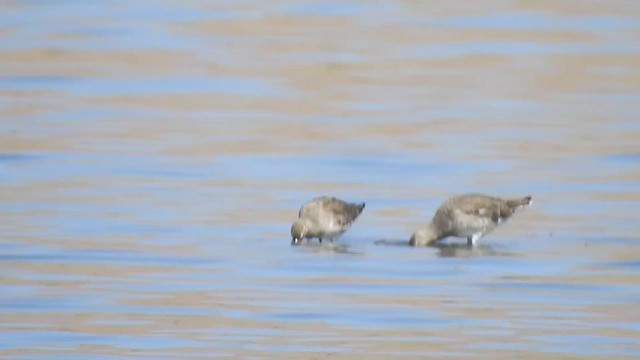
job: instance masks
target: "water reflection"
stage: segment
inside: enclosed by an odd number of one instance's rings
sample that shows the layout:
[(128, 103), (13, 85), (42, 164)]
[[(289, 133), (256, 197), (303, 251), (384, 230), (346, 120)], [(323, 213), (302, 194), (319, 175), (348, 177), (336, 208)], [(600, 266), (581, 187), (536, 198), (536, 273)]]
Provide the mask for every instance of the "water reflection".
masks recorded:
[(468, 257), (491, 256), (516, 256), (516, 254), (496, 249), (490, 245), (486, 244), (481, 244), (474, 246), (469, 246), (468, 244), (456, 243), (444, 243), (432, 246), (438, 249), (438, 256), (447, 258), (450, 257)]
[(375, 246), (376, 245), (391, 246), (403, 246), (401, 247), (409, 246), (409, 240), (381, 239), (374, 241)]
[(453, 257), (457, 257), (464, 258), (469, 257), (492, 256), (516, 256), (516, 254), (502, 250), (499, 250), (488, 244), (480, 244), (475, 246), (471, 246), (466, 243), (446, 242), (442, 242), (426, 247), (414, 247), (410, 246), (408, 240), (396, 240), (383, 239), (374, 241), (374, 245), (402, 247), (408, 247), (420, 251), (423, 249), (437, 249), (437, 255), (444, 258)]
[(331, 243), (326, 241), (322, 243), (315, 241), (305, 241), (298, 245), (292, 245), (293, 248), (300, 248), (306, 251), (314, 253), (331, 253), (353, 255), (361, 255), (364, 253), (360, 250), (355, 249), (352, 245), (343, 243), (335, 242)]

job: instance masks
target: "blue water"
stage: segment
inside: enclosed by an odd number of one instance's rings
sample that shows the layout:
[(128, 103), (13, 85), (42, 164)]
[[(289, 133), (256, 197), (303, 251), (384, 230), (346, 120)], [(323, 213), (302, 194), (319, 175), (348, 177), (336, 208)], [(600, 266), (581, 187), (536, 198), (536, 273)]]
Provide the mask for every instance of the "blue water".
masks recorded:
[[(26, 1), (6, 5), (0, 13), (0, 327), (0, 357), (15, 359), (243, 358), (388, 357), (638, 357), (640, 278), (638, 137), (640, 106), (635, 61), (640, 51), (638, 9), (632, 5), (607, 6), (586, 0), (584, 10), (567, 12), (548, 3), (532, 9), (516, 4), (447, 4), (335, 2), (206, 2), (160, 3), (148, 1), (99, 3)], [(449, 239), (439, 247), (415, 249), (406, 245), (409, 237), (447, 196), (463, 192), (484, 192), (500, 196), (532, 195), (535, 203), (469, 249), (461, 239)], [(289, 227), (302, 202), (323, 193), (368, 203), (364, 213), (338, 243), (290, 247)]]

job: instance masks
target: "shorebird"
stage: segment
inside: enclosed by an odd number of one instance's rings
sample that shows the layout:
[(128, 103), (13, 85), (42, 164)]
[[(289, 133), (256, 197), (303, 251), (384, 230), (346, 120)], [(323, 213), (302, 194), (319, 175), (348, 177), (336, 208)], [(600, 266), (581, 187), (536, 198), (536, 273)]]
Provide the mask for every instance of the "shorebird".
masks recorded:
[(410, 239), (410, 246), (429, 246), (449, 236), (467, 238), (468, 245), (472, 246), (476, 244), (480, 238), (508, 219), (519, 209), (531, 204), (533, 199), (530, 195), (519, 199), (503, 199), (481, 194), (465, 194), (449, 198), (439, 207), (431, 221), (427, 226), (416, 231)]
[(349, 203), (334, 197), (322, 196), (313, 199), (304, 204), (299, 210), (298, 219), (295, 220), (291, 228), (292, 245), (296, 245), (301, 243), (303, 239), (307, 239), (318, 238), (321, 243), (324, 238), (328, 239), (332, 242), (346, 232), (362, 212), (366, 203)]

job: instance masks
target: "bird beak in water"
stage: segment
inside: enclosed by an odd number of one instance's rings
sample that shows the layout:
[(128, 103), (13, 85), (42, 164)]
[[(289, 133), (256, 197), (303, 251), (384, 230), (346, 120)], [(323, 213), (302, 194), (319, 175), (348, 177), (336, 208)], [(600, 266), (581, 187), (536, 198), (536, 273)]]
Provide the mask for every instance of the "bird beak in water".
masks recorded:
[(301, 241), (299, 240), (301, 239), (296, 238), (292, 238), (291, 245), (299, 245)]

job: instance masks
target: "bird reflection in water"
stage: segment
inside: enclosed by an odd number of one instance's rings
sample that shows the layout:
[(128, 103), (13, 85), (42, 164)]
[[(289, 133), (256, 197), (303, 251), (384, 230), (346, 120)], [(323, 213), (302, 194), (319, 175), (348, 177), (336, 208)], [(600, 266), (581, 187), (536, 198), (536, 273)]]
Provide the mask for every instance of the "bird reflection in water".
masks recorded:
[(343, 243), (331, 243), (323, 242), (325, 243), (311, 242), (305, 242), (298, 246), (300, 248), (309, 251), (319, 253), (333, 253), (340, 254), (357, 255), (361, 255), (364, 253), (354, 250), (350, 245)]
[[(430, 245), (425, 249), (434, 248), (438, 250), (437, 255), (440, 257), (450, 258), (454, 257), (461, 258), (468, 257), (491, 256), (515, 256), (514, 254), (496, 249), (495, 247), (487, 244), (476, 245), (475, 247), (466, 243), (439, 243), (432, 245)], [(383, 239), (374, 242), (375, 245), (390, 246), (411, 246), (406, 240), (391, 240)]]

